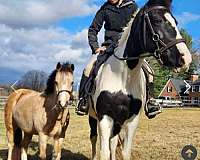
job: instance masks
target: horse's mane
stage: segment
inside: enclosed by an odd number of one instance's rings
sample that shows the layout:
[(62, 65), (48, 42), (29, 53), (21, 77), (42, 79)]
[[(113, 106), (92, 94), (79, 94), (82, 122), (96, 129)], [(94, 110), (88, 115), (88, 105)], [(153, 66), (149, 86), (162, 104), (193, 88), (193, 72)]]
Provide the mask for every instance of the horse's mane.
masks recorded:
[(133, 21), (134, 21), (135, 17), (137, 14), (139, 10), (138, 10), (134, 12), (130, 20), (127, 24), (123, 29), (122, 35), (121, 36), (118, 41), (118, 46), (115, 51), (116, 52), (119, 46), (122, 47), (122, 46), (125, 47), (125, 45), (129, 35)]
[(148, 6), (159, 6), (157, 5), (161, 6), (165, 6), (170, 12), (171, 8), (172, 0), (150, 0), (145, 4)]
[[(54, 91), (54, 83), (56, 75), (58, 71), (56, 68), (53, 72), (52, 70), (52, 72), (48, 78), (45, 91), (44, 90), (45, 95), (48, 95), (53, 93)], [(59, 70), (61, 72), (68, 72), (73, 73), (73, 68), (72, 68), (70, 63), (68, 62), (61, 64), (61, 66)]]

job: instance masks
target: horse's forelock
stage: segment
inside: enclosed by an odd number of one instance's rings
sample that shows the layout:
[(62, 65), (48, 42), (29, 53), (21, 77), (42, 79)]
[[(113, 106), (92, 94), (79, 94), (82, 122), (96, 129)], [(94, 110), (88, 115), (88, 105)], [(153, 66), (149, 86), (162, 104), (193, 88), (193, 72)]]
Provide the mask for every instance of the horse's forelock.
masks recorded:
[(65, 72), (69, 72), (73, 73), (74, 69), (74, 65), (69, 63), (70, 62), (67, 62), (63, 64), (62, 63), (60, 71)]

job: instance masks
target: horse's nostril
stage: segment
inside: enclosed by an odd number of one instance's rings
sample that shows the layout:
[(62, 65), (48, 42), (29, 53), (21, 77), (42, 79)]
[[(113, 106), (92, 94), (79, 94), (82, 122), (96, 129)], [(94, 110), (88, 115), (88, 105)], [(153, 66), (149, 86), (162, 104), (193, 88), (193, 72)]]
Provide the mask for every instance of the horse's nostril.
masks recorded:
[(181, 57), (179, 61), (179, 67), (181, 67), (185, 65), (185, 61), (183, 57)]
[(58, 104), (61, 105), (61, 101), (59, 99)]
[(181, 66), (185, 65), (185, 61), (183, 57), (181, 57), (180, 62), (180, 64)]

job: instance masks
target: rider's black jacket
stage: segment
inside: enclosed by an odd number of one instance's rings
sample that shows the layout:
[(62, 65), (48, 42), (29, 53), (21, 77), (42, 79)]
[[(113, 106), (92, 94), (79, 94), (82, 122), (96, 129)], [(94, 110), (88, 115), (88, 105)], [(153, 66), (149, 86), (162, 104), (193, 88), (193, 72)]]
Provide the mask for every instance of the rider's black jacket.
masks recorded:
[(110, 4), (109, 2), (104, 3), (104, 5), (98, 10), (92, 23), (90, 27), (89, 26), (88, 36), (89, 44), (92, 50), (92, 53), (95, 53), (95, 50), (99, 47), (97, 35), (98, 33), (101, 29), (104, 23), (105, 32), (104, 39), (105, 43), (110, 43), (110, 41), (116, 43), (118, 40), (121, 34), (120, 33), (124, 30), (122, 30), (126, 25), (129, 21), (134, 12), (136, 11), (138, 7), (135, 2), (136, 1), (130, 0), (123, 0), (123, 1), (120, 6)]

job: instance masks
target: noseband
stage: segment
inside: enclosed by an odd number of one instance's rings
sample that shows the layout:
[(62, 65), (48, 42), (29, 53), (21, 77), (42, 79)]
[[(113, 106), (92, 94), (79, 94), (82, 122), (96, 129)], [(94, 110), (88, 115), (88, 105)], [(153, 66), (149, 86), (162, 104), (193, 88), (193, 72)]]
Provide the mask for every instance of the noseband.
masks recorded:
[[(63, 92), (67, 92), (70, 96), (71, 98), (72, 96), (72, 91), (66, 90), (60, 90), (59, 92), (58, 90), (57, 96), (58, 98), (59, 94), (61, 94)], [(56, 106), (62, 109), (67, 107), (69, 103), (67, 102), (65, 106), (61, 106), (61, 104), (59, 103), (56, 104)]]
[[(155, 31), (152, 25), (151, 21), (149, 17), (149, 12), (151, 12), (153, 10), (167, 10), (167, 8), (163, 6), (155, 6), (151, 7), (146, 10), (143, 7), (142, 11), (143, 11), (141, 15), (139, 15), (144, 17), (143, 20), (143, 44), (140, 45), (143, 46), (143, 50), (146, 51), (147, 51), (146, 34), (146, 28), (148, 27), (150, 30), (151, 34), (151, 38), (155, 44), (156, 45), (156, 49), (154, 53), (153, 54), (154, 57), (158, 60), (161, 61), (161, 59), (160, 58), (163, 53), (164, 55), (164, 52), (172, 47), (177, 44), (183, 42), (185, 43), (185, 40), (181, 38), (182, 39), (175, 39), (175, 40), (170, 42), (167, 44), (162, 41), (159, 34), (155, 32)], [(118, 57), (114, 52), (114, 57), (118, 59), (119, 60), (136, 60), (138, 59), (148, 57), (153, 55), (151, 53), (146, 53), (139, 55), (141, 56), (135, 57)], [(161, 45), (162, 47), (159, 46)], [(138, 14), (140, 14), (139, 12)]]
[(60, 93), (64, 92), (68, 92), (66, 93), (70, 94), (71, 97), (72, 91), (66, 90), (61, 90), (57, 93), (57, 97), (58, 97)]

